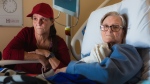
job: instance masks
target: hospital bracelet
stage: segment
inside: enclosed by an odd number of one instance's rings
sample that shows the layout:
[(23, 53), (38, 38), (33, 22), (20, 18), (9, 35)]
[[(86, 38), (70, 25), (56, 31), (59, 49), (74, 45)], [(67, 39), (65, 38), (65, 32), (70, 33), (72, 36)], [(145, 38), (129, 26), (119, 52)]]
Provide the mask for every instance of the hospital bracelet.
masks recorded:
[(55, 57), (54, 53), (50, 52), (50, 54), (47, 58), (46, 56), (46, 59), (51, 59), (49, 58)]

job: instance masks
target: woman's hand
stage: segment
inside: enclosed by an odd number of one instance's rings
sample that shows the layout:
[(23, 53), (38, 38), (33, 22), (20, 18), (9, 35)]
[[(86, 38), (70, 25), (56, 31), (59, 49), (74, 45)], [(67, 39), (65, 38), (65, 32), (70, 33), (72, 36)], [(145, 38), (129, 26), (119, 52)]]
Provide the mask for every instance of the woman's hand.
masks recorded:
[[(49, 62), (52, 68), (55, 69), (59, 66), (60, 62), (55, 56), (53, 57), (48, 59)], [(47, 57), (52, 53), (50, 51), (42, 49), (36, 49), (35, 52), (37, 54), (43, 55), (43, 56)]]
[(49, 70), (51, 66), (49, 62), (46, 58), (45, 56), (40, 55), (39, 57), (39, 61), (42, 65), (44, 69), (44, 73), (48, 68)]
[[(44, 50), (44, 49), (36, 49), (35, 51), (28, 52), (28, 54), (32, 54), (32, 56), (30, 56), (31, 58), (33, 55), (36, 56), (36, 59), (39, 60), (39, 61), (42, 65), (44, 69), (45, 72), (48, 69), (51, 67), (49, 61), (46, 59), (45, 53), (47, 54), (49, 51), (48, 50)], [(29, 57), (29, 56), (28, 57)]]
[(56, 74), (60, 72), (66, 72), (67, 67), (63, 67), (63, 68), (58, 69), (55, 71), (55, 75)]
[[(40, 55), (41, 55), (39, 59), (40, 59), (40, 62), (43, 66), (45, 71), (47, 67), (47, 61), (46, 57), (47, 57), (52, 53), (50, 51), (42, 49), (35, 49), (37, 50), (31, 52), (29, 53), (34, 53)], [(60, 62), (56, 57), (53, 57), (48, 59), (49, 63), (49, 66), (50, 64), (52, 68), (55, 69), (59, 66)], [(44, 56), (46, 58), (41, 57)], [(45, 64), (45, 62), (46, 62), (46, 63)]]
[(49, 63), (50, 63), (52, 68), (55, 69), (59, 66), (60, 62), (56, 57), (53, 57), (49, 59)]
[(37, 54), (42, 55), (46, 57), (50, 54), (50, 51), (43, 49), (36, 49), (35, 52)]

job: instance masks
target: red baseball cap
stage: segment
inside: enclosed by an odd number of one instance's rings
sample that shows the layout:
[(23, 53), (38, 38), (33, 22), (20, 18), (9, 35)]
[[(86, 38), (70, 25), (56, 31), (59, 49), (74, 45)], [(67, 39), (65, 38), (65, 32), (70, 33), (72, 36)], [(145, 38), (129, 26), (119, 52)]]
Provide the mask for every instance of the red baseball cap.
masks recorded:
[(54, 18), (53, 10), (50, 6), (49, 4), (44, 3), (40, 3), (36, 5), (35, 5), (31, 13), (26, 16), (28, 17), (32, 17), (34, 13), (35, 14), (39, 14), (43, 16), (43, 17), (50, 18)]

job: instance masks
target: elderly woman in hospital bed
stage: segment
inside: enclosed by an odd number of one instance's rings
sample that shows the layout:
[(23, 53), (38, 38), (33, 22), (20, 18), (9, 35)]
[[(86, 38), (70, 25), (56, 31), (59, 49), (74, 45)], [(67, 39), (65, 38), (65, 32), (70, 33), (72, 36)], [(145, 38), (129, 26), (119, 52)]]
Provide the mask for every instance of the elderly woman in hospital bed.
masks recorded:
[[(91, 53), (90, 57), (88, 57), (82, 58), (85, 60), (75, 61), (70, 62), (68, 66), (61, 69), (57, 69), (56, 72), (56, 73), (61, 72), (65, 72), (71, 74), (80, 74), (91, 80), (95, 81), (99, 83), (108, 84), (122, 84), (127, 82), (135, 76), (139, 72), (142, 67), (142, 65), (143, 63), (141, 58), (135, 47), (132, 46), (127, 44), (123, 44), (127, 29), (125, 21), (121, 15), (120, 15), (116, 12), (108, 12), (101, 21), (101, 27), (100, 25), (102, 38), (103, 39), (105, 43), (99, 45), (99, 44), (94, 48), (100, 47), (100, 48), (97, 52), (104, 51), (100, 53), (104, 53), (105, 51), (105, 55), (101, 57), (101, 55), (99, 58), (99, 54), (95, 56), (95, 55), (92, 54), (98, 54), (91, 52)], [(102, 46), (104, 48), (102, 49), (101, 49)], [(89, 63), (85, 63), (87, 62), (91, 62)], [(134, 83), (137, 82), (136, 80)], [(111, 51), (109, 49), (110, 47)], [(82, 61), (86, 61), (84, 62)], [(105, 44), (106, 43), (108, 44)], [(89, 59), (91, 60), (88, 60)]]
[(120, 44), (124, 42), (124, 37), (125, 39), (127, 29), (126, 25), (126, 21), (125, 21), (124, 17), (116, 12), (111, 12), (107, 13), (102, 19), (101, 22), (100, 30), (101, 28), (101, 35), (104, 42), (105, 43), (96, 44), (94, 48), (91, 51), (90, 56), (85, 57), (80, 60), (81, 61), (88, 62), (86, 63), (97, 62), (101, 62), (104, 58), (109, 56), (111, 52), (110, 48), (115, 44)]

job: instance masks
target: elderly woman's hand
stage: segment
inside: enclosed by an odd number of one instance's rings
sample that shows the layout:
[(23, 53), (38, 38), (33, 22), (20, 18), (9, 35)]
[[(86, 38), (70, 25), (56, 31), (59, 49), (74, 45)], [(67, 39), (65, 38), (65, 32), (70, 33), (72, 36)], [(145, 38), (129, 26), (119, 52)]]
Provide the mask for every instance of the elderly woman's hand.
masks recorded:
[(63, 68), (58, 69), (55, 71), (55, 75), (56, 74), (60, 72), (66, 72), (67, 67), (63, 67)]

